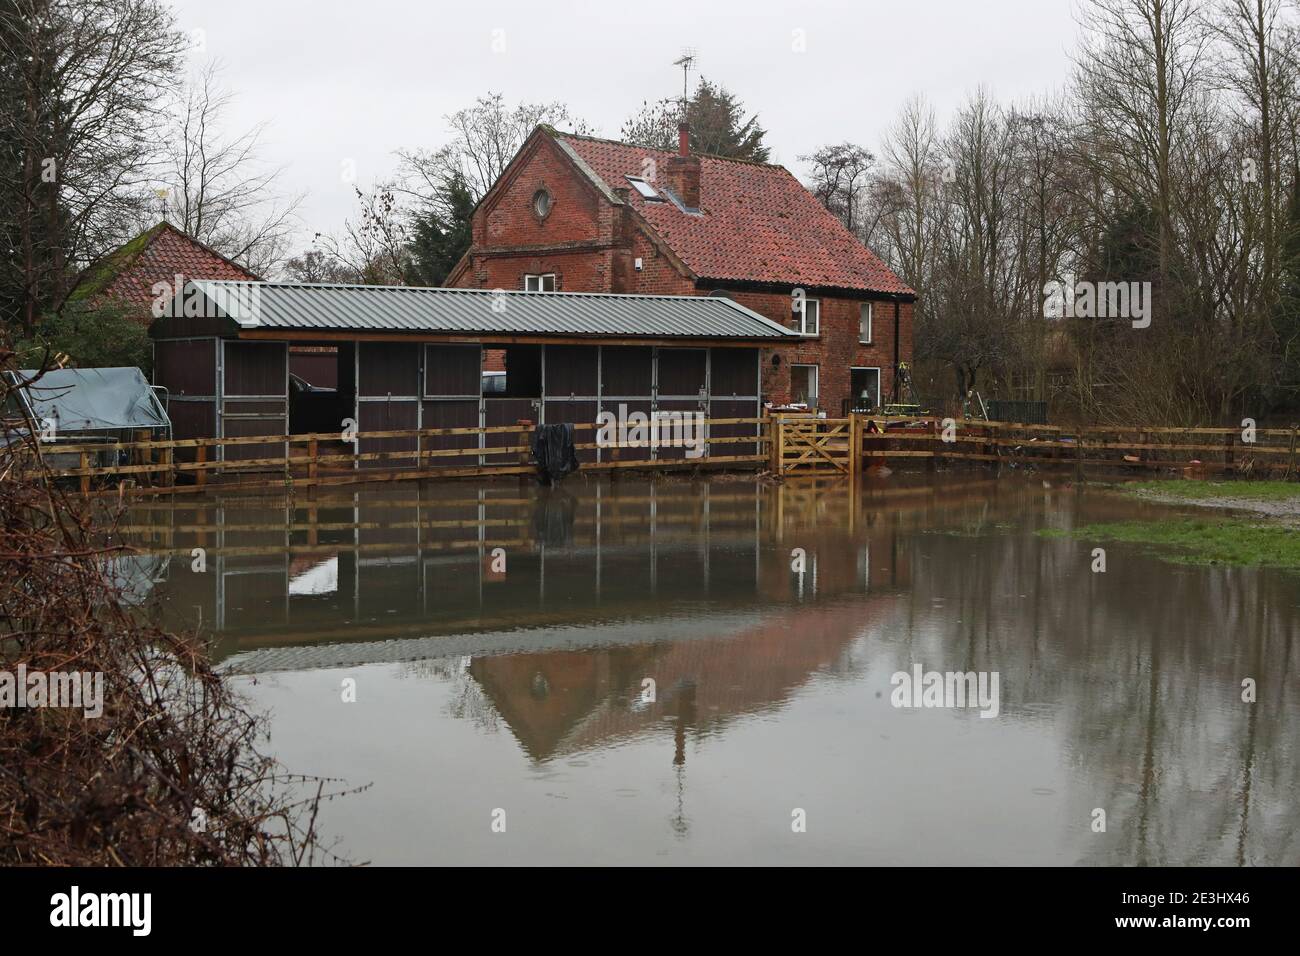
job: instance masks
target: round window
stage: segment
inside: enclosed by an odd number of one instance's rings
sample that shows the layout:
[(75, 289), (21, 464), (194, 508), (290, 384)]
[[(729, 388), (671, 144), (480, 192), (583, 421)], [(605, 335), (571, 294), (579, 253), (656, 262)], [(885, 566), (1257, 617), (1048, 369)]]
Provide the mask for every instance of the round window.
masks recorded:
[(538, 217), (543, 219), (547, 217), (552, 207), (552, 198), (549, 193), (544, 189), (539, 189), (534, 195), (532, 200), (534, 212)]

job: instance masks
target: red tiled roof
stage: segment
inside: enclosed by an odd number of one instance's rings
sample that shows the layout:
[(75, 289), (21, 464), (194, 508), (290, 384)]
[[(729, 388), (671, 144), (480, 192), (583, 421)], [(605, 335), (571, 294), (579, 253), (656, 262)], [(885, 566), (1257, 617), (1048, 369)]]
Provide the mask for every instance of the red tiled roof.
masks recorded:
[[(632, 188), (627, 199), (683, 263), (699, 278), (849, 289), (908, 295), (915, 294), (873, 253), (866, 249), (786, 168), (702, 155), (701, 162), (701, 216), (685, 212), (674, 203), (649, 201)], [(559, 132), (556, 136), (565, 143), (612, 189), (629, 186), (625, 176), (644, 176), (644, 159), (651, 158), (662, 172), (674, 153)]]
[(122, 246), (83, 273), (69, 298), (73, 301), (106, 298), (120, 300), (148, 308), (154, 299), (153, 285), (162, 282), (173, 284), (178, 274), (187, 279), (259, 280), (258, 276), (166, 222), (161, 222)]

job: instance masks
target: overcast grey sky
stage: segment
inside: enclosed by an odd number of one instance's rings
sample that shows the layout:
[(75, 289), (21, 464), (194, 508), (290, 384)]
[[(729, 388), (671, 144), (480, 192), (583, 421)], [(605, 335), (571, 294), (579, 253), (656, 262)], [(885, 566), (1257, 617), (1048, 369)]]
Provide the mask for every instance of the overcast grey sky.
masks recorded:
[[(921, 92), (933, 103), (941, 120), (981, 83), (1003, 101), (1056, 91), (1065, 82), (1076, 31), (1073, 0), (881, 0), (796, 3), (754, 0), (623, 2), (421, 2), (417, 0), (173, 0), (181, 28), (200, 31), (205, 51), (194, 59), (218, 58), (224, 66), (223, 83), (236, 97), (226, 119), (231, 132), (265, 122), (263, 158), (284, 168), (283, 188), (308, 194), (301, 208), (303, 246), (314, 231), (336, 231), (353, 208), (352, 188), (340, 177), (341, 162), (353, 159), (362, 187), (392, 172), (400, 148), (436, 147), (449, 138), (443, 117), (489, 91), (504, 93), (507, 102), (562, 100), (601, 135), (617, 138), (621, 124), (644, 100), (679, 94), (682, 74), (671, 64), (685, 46), (697, 49), (702, 74), (734, 91), (761, 119), (775, 161), (804, 176), (797, 157), (823, 144), (850, 140), (876, 150), (882, 134), (908, 96)], [(493, 52), (494, 30), (504, 42), (503, 52)], [(805, 38), (806, 52), (794, 51), (796, 36)]]

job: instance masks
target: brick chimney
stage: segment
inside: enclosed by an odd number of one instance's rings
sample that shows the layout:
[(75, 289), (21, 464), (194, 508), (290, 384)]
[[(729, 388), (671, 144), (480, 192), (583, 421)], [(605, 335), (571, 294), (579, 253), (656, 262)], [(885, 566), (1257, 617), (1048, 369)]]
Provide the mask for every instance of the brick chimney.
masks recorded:
[(679, 147), (678, 154), (669, 160), (666, 172), (669, 186), (685, 206), (695, 209), (700, 207), (700, 161), (698, 156), (691, 155), (689, 144), (689, 125), (684, 121), (679, 124)]

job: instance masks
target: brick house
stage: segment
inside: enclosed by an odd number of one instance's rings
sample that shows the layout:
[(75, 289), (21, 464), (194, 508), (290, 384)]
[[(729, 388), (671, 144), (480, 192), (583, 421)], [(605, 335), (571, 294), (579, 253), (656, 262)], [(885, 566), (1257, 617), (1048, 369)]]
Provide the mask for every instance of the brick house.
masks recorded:
[(805, 400), (839, 416), (850, 399), (866, 392), (874, 405), (890, 397), (897, 363), (911, 361), (914, 293), (782, 167), (689, 153), (687, 129), (682, 128), (678, 153), (561, 132), (538, 126), (473, 212), (471, 247), (445, 282), (455, 287), (642, 294), (724, 295), (805, 335), (798, 344), (768, 349), (762, 357), (764, 400), (779, 404)]
[(152, 305), (156, 296), (154, 286), (161, 282), (173, 287), (178, 274), (184, 279), (259, 280), (258, 276), (164, 220), (130, 240), (84, 271), (67, 297), (67, 301), (94, 304), (110, 301), (124, 303), (137, 308), (141, 322), (146, 324), (152, 321)]

